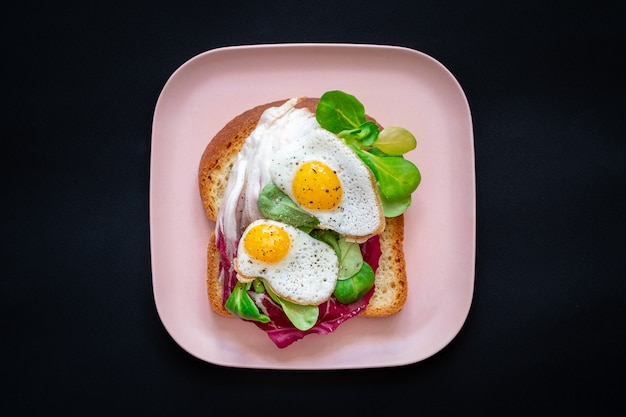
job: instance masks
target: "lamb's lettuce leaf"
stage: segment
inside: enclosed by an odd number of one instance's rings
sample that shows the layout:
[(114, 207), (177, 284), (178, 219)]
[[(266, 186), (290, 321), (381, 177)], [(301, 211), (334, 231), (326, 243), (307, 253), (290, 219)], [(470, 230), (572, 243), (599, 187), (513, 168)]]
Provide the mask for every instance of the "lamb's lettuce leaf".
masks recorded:
[(390, 156), (380, 153), (368, 152), (358, 148), (351, 146), (364, 163), (372, 170), (377, 181), (379, 190), (386, 200), (392, 202), (405, 201), (418, 186), (421, 180), (421, 174), (417, 166), (402, 156)]
[(347, 279), (339, 280), (333, 293), (333, 294), (338, 301), (343, 304), (350, 304), (359, 300), (367, 294), (371, 290), (375, 283), (375, 275), (371, 266), (364, 261), (360, 270), (354, 275)]
[(258, 202), (258, 207), (261, 213), (265, 218), (285, 223), (298, 228), (308, 233), (320, 223), (317, 218), (303, 210), (296, 204), (277, 186), (270, 181), (261, 191)]
[(260, 312), (257, 306), (248, 293), (252, 286), (252, 282), (245, 283), (237, 282), (226, 302), (224, 306), (229, 312), (235, 316), (246, 320), (257, 321), (264, 323), (268, 323), (270, 319), (268, 316)]
[(320, 125), (326, 129), (334, 133), (338, 133), (342, 131), (356, 129), (366, 122), (365, 112), (363, 104), (355, 97), (339, 90), (333, 90), (323, 94), (316, 109), (316, 117)]
[(316, 305), (301, 305), (291, 302), (280, 297), (275, 294), (268, 285), (265, 285), (265, 289), (272, 299), (281, 306), (284, 312), (294, 326), (301, 331), (305, 331), (311, 329), (316, 324), (319, 317), (319, 307)]

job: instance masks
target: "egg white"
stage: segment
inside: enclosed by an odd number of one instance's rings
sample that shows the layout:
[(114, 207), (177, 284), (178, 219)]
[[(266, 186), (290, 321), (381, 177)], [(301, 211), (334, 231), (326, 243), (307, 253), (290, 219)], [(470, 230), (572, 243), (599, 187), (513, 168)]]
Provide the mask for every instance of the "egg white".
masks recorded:
[[(244, 232), (238, 246), (235, 268), (242, 281), (248, 281), (253, 277), (262, 277), (277, 295), (294, 303), (305, 305), (318, 305), (329, 299), (335, 289), (339, 268), (339, 263), (336, 253), (329, 245), (314, 238), (295, 227), (279, 222), (264, 219), (260, 219), (251, 223)], [(247, 232), (253, 227), (261, 223), (272, 224), (279, 226), (288, 233), (292, 244), (287, 254), (282, 260), (272, 263), (260, 261), (247, 253), (243, 244)]]

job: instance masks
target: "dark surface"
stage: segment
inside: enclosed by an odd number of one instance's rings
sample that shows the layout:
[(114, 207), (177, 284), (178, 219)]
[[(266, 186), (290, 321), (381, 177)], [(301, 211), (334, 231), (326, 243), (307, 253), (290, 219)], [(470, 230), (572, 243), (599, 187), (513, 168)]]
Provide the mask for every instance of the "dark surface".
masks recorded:
[[(624, 115), (625, 8), (621, 2), (417, 2), (388, 0), (379, 4), (360, 2), (253, 2), (245, 7), (235, 2), (164, 6), (146, 2), (43, 6), (26, 3), (4, 12), (2, 265), (0, 303), (3, 390), (0, 405), (1, 415), (209, 415), (217, 407), (239, 413), (275, 412), (388, 410), (391, 403), (402, 403), (419, 415), (598, 415), (623, 410), (626, 292), (625, 222), (626, 146)], [(467, 322), (456, 338), (443, 350), (427, 360), (400, 368), (321, 372), (266, 371), (223, 368), (197, 360), (178, 346), (161, 325), (152, 294), (149, 230), (149, 167), (152, 116), (158, 96), (169, 76), (187, 60), (204, 51), (223, 46), (283, 42), (345, 42), (399, 45), (426, 52), (453, 72), (468, 97), (474, 124), (477, 191), (477, 244), (475, 297)]]

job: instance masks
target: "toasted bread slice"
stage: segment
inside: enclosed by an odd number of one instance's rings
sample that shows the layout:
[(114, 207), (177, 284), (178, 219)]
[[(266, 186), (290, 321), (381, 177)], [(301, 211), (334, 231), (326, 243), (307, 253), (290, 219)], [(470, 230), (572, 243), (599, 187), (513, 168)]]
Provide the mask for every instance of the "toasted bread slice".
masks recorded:
[[(266, 109), (282, 105), (287, 100), (279, 100), (252, 108), (235, 117), (220, 130), (207, 145), (200, 159), (198, 178), (201, 201), (207, 216), (211, 221), (216, 221), (230, 172), (239, 151), (247, 138), (255, 128), (261, 115)], [(360, 316), (367, 317), (385, 317), (399, 312), (406, 302), (408, 287), (403, 243), (404, 239), (404, 215), (387, 219), (385, 229), (380, 235), (381, 255), (375, 277), (375, 291), (366, 309)], [(222, 293), (222, 284), (219, 280), (219, 253), (215, 244), (215, 236), (212, 232), (207, 248), (207, 294), (212, 308), (217, 314), (227, 317), (233, 317), (223, 306)], [(315, 98), (308, 98), (299, 102), (297, 106), (306, 108), (314, 113), (319, 100)]]

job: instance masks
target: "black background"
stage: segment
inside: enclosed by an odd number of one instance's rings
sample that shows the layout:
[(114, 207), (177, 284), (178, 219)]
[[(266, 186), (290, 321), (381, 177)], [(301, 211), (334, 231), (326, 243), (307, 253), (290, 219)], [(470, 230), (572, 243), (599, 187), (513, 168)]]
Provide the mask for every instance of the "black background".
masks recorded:
[[(237, 1), (158, 4), (154, 2), (23, 3), (3, 11), (2, 248), (0, 307), (3, 387), (0, 404), (1, 415), (207, 415), (222, 410), (229, 413), (372, 412), (398, 413), (399, 406), (416, 415), (600, 415), (611, 409), (623, 411), (626, 335), (625, 171), (626, 145), (624, 114), (625, 7), (623, 2), (516, 1), (422, 1), (336, 2)], [(179, 348), (161, 325), (152, 296), (149, 213), (149, 183), (152, 116), (158, 96), (169, 76), (188, 59), (210, 49), (232, 45), (286, 42), (350, 42), (404, 46), (430, 54), (454, 74), (467, 95), (474, 123), (477, 193), (477, 241), (475, 295), (467, 321), (458, 336), (442, 351), (422, 362), (396, 368), (337, 371), (269, 371), (226, 368), (200, 361)]]

